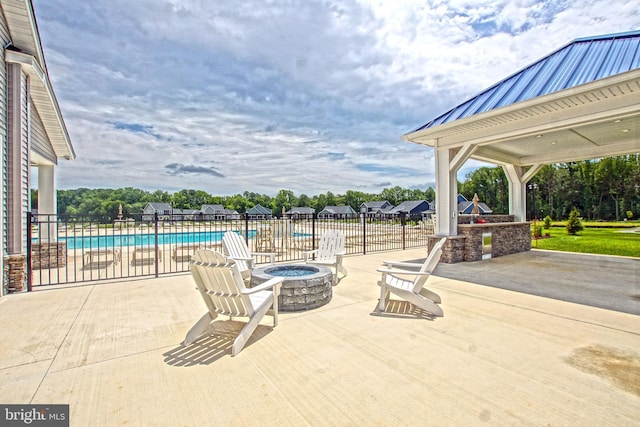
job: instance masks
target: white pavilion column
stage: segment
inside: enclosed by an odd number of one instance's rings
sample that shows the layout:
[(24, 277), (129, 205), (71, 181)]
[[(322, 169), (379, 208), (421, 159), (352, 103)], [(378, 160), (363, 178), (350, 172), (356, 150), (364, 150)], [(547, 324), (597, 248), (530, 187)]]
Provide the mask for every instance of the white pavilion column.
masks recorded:
[(435, 158), (436, 180), (436, 213), (437, 217), (435, 234), (442, 236), (453, 236), (457, 235), (457, 219), (458, 215), (457, 196), (458, 192), (457, 185), (457, 172), (467, 159), (469, 159), (476, 147), (472, 145), (467, 145), (456, 151), (448, 148), (437, 148)]
[(38, 214), (45, 214), (52, 215), (46, 223), (41, 224), (41, 237), (51, 242), (56, 241), (57, 237), (57, 229), (55, 218), (53, 215), (57, 215), (57, 206), (55, 182), (55, 165), (38, 165)]
[(514, 215), (517, 222), (524, 221), (526, 220), (526, 197), (525, 182), (523, 182), (522, 177), (525, 171), (524, 168), (512, 165), (502, 165), (502, 167), (508, 180), (509, 188), (509, 214)]
[(450, 160), (450, 149), (436, 149), (435, 158), (436, 186), (436, 213), (437, 217), (435, 234), (442, 236), (449, 236), (457, 234), (457, 224), (451, 220), (451, 213), (452, 201), (457, 199), (451, 195), (452, 185), (454, 191), (457, 191), (457, 181), (455, 173), (451, 174), (449, 166)]
[(522, 222), (526, 221), (526, 183), (541, 169), (543, 165), (537, 164), (532, 166), (528, 169), (518, 166), (509, 164), (502, 166), (509, 183), (509, 214), (514, 215), (517, 222)]

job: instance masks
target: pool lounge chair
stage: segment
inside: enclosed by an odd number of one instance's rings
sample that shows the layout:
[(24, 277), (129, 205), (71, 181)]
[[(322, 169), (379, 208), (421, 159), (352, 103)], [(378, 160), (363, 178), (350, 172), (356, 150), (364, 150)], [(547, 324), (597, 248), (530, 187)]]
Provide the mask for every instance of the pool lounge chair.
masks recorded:
[(96, 250), (88, 250), (83, 253), (83, 269), (100, 268), (108, 267), (110, 264), (117, 265), (121, 260), (121, 253), (119, 249), (98, 249)]
[(187, 244), (183, 245), (175, 245), (173, 249), (172, 255), (172, 259), (177, 262), (181, 262), (190, 261), (192, 257), (195, 253), (201, 246), (200, 244)]
[[(382, 273), (382, 277), (378, 284), (381, 288), (380, 299), (376, 311), (384, 313), (390, 293), (392, 293), (420, 308), (434, 316), (443, 316), (442, 308), (438, 304), (442, 303), (440, 296), (424, 287), (428, 278), (436, 267), (441, 257), (446, 238), (443, 238), (435, 244), (422, 264), (418, 263), (384, 261), (384, 266), (376, 270)], [(408, 268), (415, 268), (409, 271)], [(399, 277), (403, 276), (408, 278)]]
[[(146, 247), (144, 248), (137, 248), (133, 251), (131, 261), (131, 266), (140, 265), (148, 265), (155, 264), (156, 256), (156, 249), (153, 247)], [(162, 262), (162, 251), (157, 251), (158, 262)]]
[(333, 280), (333, 285), (338, 284), (338, 273), (342, 274), (343, 278), (347, 276), (347, 270), (342, 264), (343, 257), (345, 254), (345, 238), (344, 234), (336, 230), (327, 230), (322, 236), (320, 240), (318, 249), (310, 251), (303, 251), (304, 262), (306, 263), (332, 267), (334, 271)]
[(252, 270), (256, 262), (255, 257), (268, 257), (272, 265), (275, 261), (275, 253), (269, 252), (251, 252), (248, 247), (244, 239), (237, 233), (233, 231), (229, 231), (224, 234), (222, 241), (223, 248), (226, 255), (236, 261), (243, 278), (246, 281), (250, 280)]
[(190, 266), (192, 276), (208, 310), (187, 333), (183, 344), (188, 346), (200, 337), (215, 333), (211, 323), (219, 314), (235, 317), (249, 317), (248, 321), (234, 341), (232, 348), (232, 356), (236, 356), (243, 348), (266, 313), (273, 316), (273, 327), (278, 325), (278, 297), (283, 277), (275, 277), (262, 284), (252, 288), (246, 288), (237, 263), (219, 252), (204, 249), (196, 252)]

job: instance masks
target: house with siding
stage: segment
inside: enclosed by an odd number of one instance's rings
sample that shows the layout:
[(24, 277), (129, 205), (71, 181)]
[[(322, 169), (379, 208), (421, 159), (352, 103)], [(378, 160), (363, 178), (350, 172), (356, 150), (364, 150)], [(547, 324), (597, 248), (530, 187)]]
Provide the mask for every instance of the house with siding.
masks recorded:
[(314, 209), (310, 207), (294, 207), (285, 213), (286, 217), (290, 218), (309, 217), (315, 213)]
[(203, 204), (200, 212), (202, 219), (207, 220), (233, 220), (240, 219), (241, 215), (235, 210), (229, 209), (224, 208), (222, 204)]
[(371, 214), (382, 215), (393, 208), (392, 204), (385, 200), (383, 201), (373, 201), (362, 203), (360, 207), (360, 212), (365, 212)]
[(223, 205), (219, 204), (203, 204), (200, 211), (203, 219), (205, 220), (209, 220), (222, 219), (224, 216), (224, 209)]
[(407, 215), (412, 218), (424, 217), (434, 212), (431, 208), (431, 206), (429, 202), (425, 200), (416, 200), (414, 201), (405, 201), (391, 209), (386, 212), (386, 214), (395, 215), (402, 213)]
[[(3, 50), (0, 60), (0, 105), (4, 113), (0, 115), (0, 138), (2, 162), (0, 162), (0, 173), (2, 180), (0, 187), (0, 227), (0, 245), (2, 252), (0, 259), (0, 271), (7, 269), (0, 294), (22, 290), (26, 288), (27, 213), (30, 209), (30, 187), (38, 187), (38, 214), (57, 215), (55, 173), (59, 160), (72, 160), (76, 157), (49, 75), (31, 0), (0, 0), (0, 41)], [(55, 224), (41, 223), (38, 245), (59, 245)], [(38, 172), (37, 186), (31, 182), (30, 169), (36, 167)]]
[(358, 214), (349, 206), (326, 206), (323, 210), (318, 213), (319, 218), (327, 219), (331, 218), (348, 219), (357, 218)]
[(177, 220), (182, 219), (182, 211), (179, 209), (174, 209), (169, 203), (159, 202), (151, 202), (147, 204), (143, 210), (142, 219), (144, 221), (153, 221), (156, 213), (158, 215), (158, 219), (163, 220)]

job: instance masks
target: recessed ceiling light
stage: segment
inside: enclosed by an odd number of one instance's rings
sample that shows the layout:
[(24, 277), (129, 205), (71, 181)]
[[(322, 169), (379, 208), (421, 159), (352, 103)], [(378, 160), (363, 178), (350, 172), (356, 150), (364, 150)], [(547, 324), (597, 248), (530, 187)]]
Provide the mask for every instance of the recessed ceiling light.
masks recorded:
[(615, 123), (619, 123), (623, 120), (622, 119), (618, 119), (613, 122)]
[(536, 135), (536, 138), (542, 138), (543, 136), (543, 134), (540, 134)]
[(551, 141), (551, 145), (556, 145), (557, 143), (557, 141)]
[(621, 131), (624, 133), (626, 133), (630, 131), (629, 129), (622, 129)]

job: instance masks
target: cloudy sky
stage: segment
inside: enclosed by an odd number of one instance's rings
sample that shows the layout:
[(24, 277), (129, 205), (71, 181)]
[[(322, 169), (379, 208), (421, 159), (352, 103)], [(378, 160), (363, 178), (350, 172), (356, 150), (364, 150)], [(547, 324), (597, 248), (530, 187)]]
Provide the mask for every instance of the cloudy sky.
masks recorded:
[[(348, 189), (377, 193), (386, 187), (426, 188), (434, 185), (433, 149), (401, 141), (400, 136), (431, 120), (487, 87), (579, 37), (640, 29), (640, 11), (635, 0), (536, 1), (532, 0), (376, 0), (215, 0), (33, 0), (49, 73), (78, 159), (59, 162), (58, 187), (62, 189), (135, 187), (150, 190), (200, 189), (219, 196), (251, 191), (274, 196), (281, 188), (309, 196), (330, 191), (341, 194)], [(469, 161), (460, 173), (460, 178), (480, 164)]]

